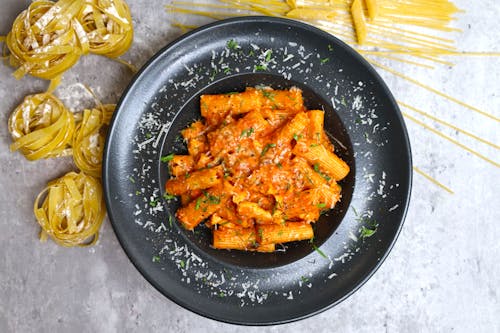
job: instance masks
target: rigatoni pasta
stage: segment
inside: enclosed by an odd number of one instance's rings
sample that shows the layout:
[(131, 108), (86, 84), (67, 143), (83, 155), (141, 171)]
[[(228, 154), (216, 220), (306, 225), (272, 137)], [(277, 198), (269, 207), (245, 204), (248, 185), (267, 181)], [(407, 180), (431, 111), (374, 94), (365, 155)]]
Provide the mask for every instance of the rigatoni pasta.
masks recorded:
[(213, 248), (273, 252), (278, 244), (309, 239), (314, 237), (312, 225), (324, 210), (332, 209), (341, 197), (341, 188), (337, 183), (349, 174), (349, 166), (334, 153), (334, 148), (324, 130), (324, 111), (305, 109), (301, 89), (275, 90), (267, 87), (247, 88), (244, 92), (201, 96), (200, 101), (201, 113), (204, 119), (193, 123), (181, 133), (187, 144), (188, 155), (170, 155), (168, 159), (171, 178), (166, 182), (165, 189), (168, 194), (181, 196), (181, 206), (175, 214), (185, 229), (192, 230), (204, 221), (206, 226), (213, 230)]

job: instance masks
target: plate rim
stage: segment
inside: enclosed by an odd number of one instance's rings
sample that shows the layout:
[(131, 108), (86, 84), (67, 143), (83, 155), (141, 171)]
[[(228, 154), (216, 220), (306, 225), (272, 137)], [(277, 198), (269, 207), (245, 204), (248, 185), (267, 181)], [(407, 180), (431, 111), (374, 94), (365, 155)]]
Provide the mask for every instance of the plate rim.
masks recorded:
[[(306, 23), (299, 21), (285, 18), (256, 15), (254, 16), (244, 16), (215, 21), (199, 27), (181, 35), (165, 45), (146, 61), (140, 69), (131, 79), (127, 87), (123, 90), (111, 119), (104, 146), (101, 178), (108, 218), (118, 241), (124, 253), (143, 278), (163, 296), (178, 305), (191, 312), (206, 318), (234, 325), (251, 326), (266, 326), (286, 324), (309, 318), (332, 308), (344, 301), (356, 292), (375, 274), (391, 252), (402, 230), (407, 215), (410, 202), (413, 182), (412, 157), (411, 145), (406, 124), (396, 100), (385, 82), (371, 64), (350, 46), (334, 35)], [(376, 78), (377, 83), (385, 93), (388, 100), (394, 109), (396, 116), (402, 127), (403, 136), (401, 144), (405, 149), (406, 157), (408, 161), (407, 169), (408, 177), (408, 190), (401, 200), (405, 202), (397, 229), (392, 240), (380, 257), (378, 261), (372, 269), (362, 276), (359, 282), (347, 293), (335, 301), (319, 309), (303, 315), (275, 321), (257, 322), (241, 321), (236, 318), (229, 320), (216, 314), (195, 309), (187, 302), (165, 291), (131, 256), (120, 233), (117, 222), (113, 220), (111, 205), (112, 200), (108, 182), (109, 167), (108, 163), (110, 147), (110, 138), (116, 130), (113, 125), (128, 94), (138, 83), (144, 72), (148, 70), (158, 59), (172, 48), (195, 35), (214, 28), (232, 24), (240, 22), (260, 22), (286, 24), (307, 30), (333, 40), (337, 43), (357, 61), (363, 64), (365, 69)]]

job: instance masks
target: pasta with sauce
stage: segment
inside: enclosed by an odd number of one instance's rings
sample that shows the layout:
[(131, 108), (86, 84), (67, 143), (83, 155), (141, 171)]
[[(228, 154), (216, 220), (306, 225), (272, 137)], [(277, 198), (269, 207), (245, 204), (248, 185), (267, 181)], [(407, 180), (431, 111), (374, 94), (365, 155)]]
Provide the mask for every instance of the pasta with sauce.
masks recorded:
[(170, 179), (166, 183), (166, 193), (181, 197), (181, 207), (175, 212), (178, 219), (186, 229), (191, 230), (203, 222), (213, 230), (213, 247), (219, 249), (252, 250), (263, 252), (273, 252), (277, 244), (314, 238), (312, 224), (317, 221), (322, 211), (333, 208), (341, 196), (341, 187), (337, 183), (349, 174), (349, 166), (334, 153), (334, 147), (323, 129), (324, 111), (305, 109), (301, 89), (278, 90), (258, 88), (247, 88), (244, 92), (201, 96), (200, 101), (202, 120), (194, 122), (181, 133), (187, 143), (188, 155), (173, 155), (169, 162)]

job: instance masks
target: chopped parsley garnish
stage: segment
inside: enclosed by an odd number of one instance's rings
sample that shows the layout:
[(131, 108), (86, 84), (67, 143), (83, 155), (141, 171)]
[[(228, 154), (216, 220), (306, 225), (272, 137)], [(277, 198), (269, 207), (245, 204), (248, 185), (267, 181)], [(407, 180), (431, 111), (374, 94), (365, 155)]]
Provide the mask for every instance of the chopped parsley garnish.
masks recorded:
[(140, 195), (141, 193), (138, 189), (135, 193), (136, 195)]
[(277, 167), (281, 169), (283, 166), (283, 165), (279, 162), (275, 165), (279, 166)]
[(265, 65), (255, 65), (254, 67), (254, 71), (265, 71), (267, 70), (267, 66)]
[(361, 232), (360, 237), (363, 239), (373, 236), (376, 233), (377, 229), (378, 228), (372, 229), (367, 228), (364, 226), (361, 227)]
[(163, 198), (166, 200), (170, 200), (175, 198), (176, 197), (175, 195), (171, 195), (166, 192), (163, 194)]
[(314, 171), (316, 172), (326, 180), (329, 181), (331, 180), (331, 176), (330, 178), (329, 176), (322, 173), (319, 168), (319, 164), (317, 163), (316, 162), (313, 166)]
[(173, 225), (173, 220), (172, 215), (169, 215), (169, 226), (172, 227)]
[(152, 134), (150, 133), (146, 133), (146, 135), (145, 135), (147, 139), (151, 138), (152, 136)]
[(195, 210), (198, 210), (200, 207), (202, 200), (202, 198), (198, 198), (196, 201), (195, 208)]
[(181, 259), (179, 263), (181, 268), (184, 268), (185, 266), (185, 262), (182, 260)]
[(135, 183), (135, 179), (131, 176), (129, 176), (129, 180), (131, 183)]
[(320, 62), (322, 64), (328, 63), (327, 62), (331, 59), (327, 58), (323, 58), (325, 59), (321, 59)]
[(161, 162), (165, 163), (170, 161), (174, 158), (174, 154), (172, 153), (170, 154), (169, 154), (165, 156), (163, 156), (160, 158)]
[(216, 196), (210, 194), (206, 192), (204, 194), (210, 204), (219, 204), (220, 202), (220, 198)]
[(226, 68), (225, 68), (223, 72), (226, 74), (230, 74), (231, 73), (231, 69), (228, 67)]
[(309, 280), (307, 277), (303, 276), (300, 277), (302, 278), (300, 278), (303, 283), (307, 283)]
[(326, 204), (324, 203), (319, 203), (316, 205), (318, 208), (322, 208), (326, 207)]
[(219, 292), (218, 296), (221, 298), (225, 297), (227, 295), (225, 293), (221, 291), (222, 292)]
[(272, 54), (272, 50), (270, 49), (266, 51), (265, 61), (267, 62), (271, 61)]
[(345, 99), (343, 95), (341, 99), (341, 103), (343, 106), (347, 106), (346, 100)]
[(160, 261), (161, 258), (158, 256), (156, 255), (152, 257), (152, 262), (156, 263)]
[(315, 143), (316, 144), (311, 144), (310, 146), (311, 148), (319, 146), (319, 144)]
[(226, 45), (228, 49), (233, 50), (237, 50), (239, 47), (238, 43), (235, 40), (231, 39), (232, 40), (227, 41)]
[(155, 207), (158, 205), (158, 200), (153, 200), (149, 202), (150, 206)]
[(262, 95), (267, 98), (271, 100), (273, 100), (275, 96), (275, 92), (274, 94), (273, 92), (266, 89), (261, 89)]
[(250, 137), (254, 132), (254, 131), (253, 127), (248, 128), (250, 129), (246, 129), (242, 131), (240, 137), (245, 137), (243, 136)]
[(266, 144), (263, 149), (261, 153), (261, 156), (264, 156), (270, 148), (272, 148), (276, 147), (276, 144), (274, 143), (268, 143), (270, 144)]
[(313, 249), (320, 254), (323, 258), (328, 259), (328, 258), (325, 254), (325, 253), (320, 250), (315, 244), (312, 244)]
[(186, 173), (185, 175), (185, 179), (187, 179), (192, 175), (190, 173)]
[(298, 141), (303, 137), (302, 134), (297, 135), (296, 132), (293, 136), (293, 139), (296, 141)]
[(333, 46), (329, 44), (328, 46), (327, 46), (329, 51), (333, 51), (334, 50)]

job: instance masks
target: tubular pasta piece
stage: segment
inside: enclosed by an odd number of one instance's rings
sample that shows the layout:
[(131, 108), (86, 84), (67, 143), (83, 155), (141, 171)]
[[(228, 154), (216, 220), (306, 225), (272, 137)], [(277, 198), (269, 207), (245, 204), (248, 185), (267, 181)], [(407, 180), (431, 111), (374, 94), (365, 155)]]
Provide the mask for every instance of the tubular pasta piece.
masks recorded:
[(313, 238), (313, 230), (311, 224), (302, 222), (289, 222), (284, 224), (274, 224), (260, 225), (257, 227), (257, 231), (259, 244), (283, 243), (287, 242), (304, 240)]
[(187, 192), (191, 190), (201, 190), (210, 188), (222, 182), (221, 181), (220, 175), (222, 171), (222, 166), (217, 166), (217, 167), (205, 169), (197, 171), (187, 174), (181, 176), (174, 179), (169, 180), (166, 185), (166, 190), (169, 194), (176, 195), (180, 195)]
[(192, 156), (190, 155), (174, 155), (172, 159), (169, 163), (169, 167), (171, 175), (175, 177), (177, 177), (185, 174), (191, 172), (194, 168), (194, 161)]
[(274, 221), (270, 212), (263, 209), (256, 203), (250, 202), (240, 202), (237, 207), (238, 214), (244, 216), (256, 219), (258, 223), (266, 223)]
[(364, 44), (367, 34), (367, 29), (362, 0), (353, 0), (351, 8), (351, 13), (352, 17), (357, 38), (358, 44)]
[(195, 200), (193, 200), (186, 206), (179, 208), (176, 213), (177, 217), (186, 229), (191, 230), (204, 220), (219, 210), (227, 202), (227, 198), (221, 191), (221, 187), (215, 187), (202, 194)]
[(299, 143), (293, 148), (293, 153), (304, 158), (318, 169), (317, 171), (321, 173), (320, 168), (335, 180), (338, 181), (344, 178), (349, 173), (350, 169), (348, 165), (345, 162), (332, 152), (325, 148), (322, 144), (318, 145), (307, 145), (307, 143)]

